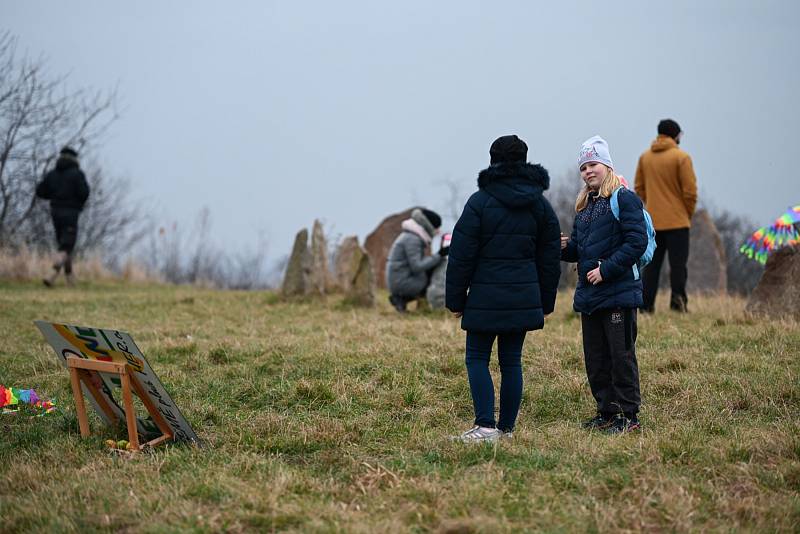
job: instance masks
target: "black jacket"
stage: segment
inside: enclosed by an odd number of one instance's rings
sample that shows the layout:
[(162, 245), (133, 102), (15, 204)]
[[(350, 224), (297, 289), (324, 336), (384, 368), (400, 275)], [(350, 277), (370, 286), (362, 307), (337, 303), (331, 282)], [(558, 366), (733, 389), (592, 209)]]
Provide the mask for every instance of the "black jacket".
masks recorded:
[[(609, 199), (590, 193), (587, 207), (577, 214), (568, 246), (562, 252), (562, 260), (569, 262), (577, 262), (578, 280), (574, 301), (574, 311), (589, 314), (601, 309), (642, 307), (642, 284), (640, 279), (635, 279), (632, 267), (646, 250), (647, 238), (641, 199), (633, 192), (623, 187), (618, 194), (620, 221), (616, 219), (611, 211)], [(587, 273), (598, 266), (598, 260), (603, 281), (593, 286), (586, 278)]]
[(37, 196), (50, 201), (51, 209), (63, 209), (82, 210), (89, 195), (89, 187), (84, 174), (81, 170), (77, 161), (70, 158), (60, 157), (56, 163), (56, 168), (48, 172), (37, 186), (36, 191)]
[(452, 311), (464, 313), (461, 325), (464, 330), (496, 333), (529, 331), (543, 328), (545, 314), (553, 312), (560, 272), (560, 232), (558, 220), (550, 204), (541, 194), (549, 187), (549, 175), (542, 166), (523, 163), (498, 163), (480, 172), (478, 180), (479, 190), (470, 197), (453, 231), (446, 277), (446, 307)]

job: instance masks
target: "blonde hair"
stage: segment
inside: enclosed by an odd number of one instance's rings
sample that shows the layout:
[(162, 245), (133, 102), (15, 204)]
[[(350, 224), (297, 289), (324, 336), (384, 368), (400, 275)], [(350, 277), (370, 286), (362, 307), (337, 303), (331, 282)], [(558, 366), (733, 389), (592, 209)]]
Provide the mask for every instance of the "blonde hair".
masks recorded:
[[(618, 174), (617, 176), (610, 167), (606, 166), (607, 172), (599, 188), (599, 195), (606, 198), (610, 197), (614, 190), (618, 188), (621, 184)], [(579, 193), (575, 203), (575, 211), (579, 212), (586, 208), (588, 204), (589, 186), (585, 184)]]

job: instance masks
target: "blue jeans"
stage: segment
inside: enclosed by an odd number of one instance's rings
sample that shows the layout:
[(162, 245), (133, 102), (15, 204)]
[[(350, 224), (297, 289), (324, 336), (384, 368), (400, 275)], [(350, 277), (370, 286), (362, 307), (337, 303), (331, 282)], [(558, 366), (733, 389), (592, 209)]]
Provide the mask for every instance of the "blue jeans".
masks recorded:
[[(526, 332), (491, 334), (479, 332), (467, 332), (466, 341), (466, 365), (475, 414), (475, 424), (484, 427), (497, 428), (505, 432), (513, 430), (521, 402), (523, 385), (521, 354)], [(490, 355), (495, 338), (498, 338), (498, 355), (501, 374), (499, 420), (496, 425), (494, 415), (494, 387), (489, 368)]]

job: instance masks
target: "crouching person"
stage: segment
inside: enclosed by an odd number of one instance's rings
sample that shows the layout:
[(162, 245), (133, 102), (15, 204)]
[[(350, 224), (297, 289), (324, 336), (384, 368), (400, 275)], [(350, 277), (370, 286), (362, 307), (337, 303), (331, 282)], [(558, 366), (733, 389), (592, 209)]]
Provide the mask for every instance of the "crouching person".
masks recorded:
[[(461, 319), (461, 326), (466, 332), (466, 367), (475, 415), (474, 426), (457, 438), (465, 442), (484, 442), (512, 436), (521, 402), (523, 387), (521, 356), (526, 332), (544, 328), (544, 316), (553, 312), (560, 272), (560, 233), (558, 220), (551, 206), (541, 193), (549, 187), (549, 175), (543, 167), (526, 163), (527, 147), (516, 135), (499, 137), (490, 147), (491, 166), (479, 173), (478, 190), (468, 200), (453, 232), (446, 275), (446, 307)], [(488, 363), (495, 339), (498, 345), (498, 356), (501, 376), (499, 418), (495, 419), (495, 395)]]
[(386, 276), (387, 286), (390, 292), (389, 301), (398, 312), (405, 312), (408, 302), (425, 297), (433, 269), (442, 261), (443, 255), (438, 254), (426, 256), (425, 253), (433, 238), (438, 232), (441, 225), (441, 217), (435, 212), (425, 209), (413, 209), (410, 218), (401, 223), (402, 233), (394, 240), (387, 259)]

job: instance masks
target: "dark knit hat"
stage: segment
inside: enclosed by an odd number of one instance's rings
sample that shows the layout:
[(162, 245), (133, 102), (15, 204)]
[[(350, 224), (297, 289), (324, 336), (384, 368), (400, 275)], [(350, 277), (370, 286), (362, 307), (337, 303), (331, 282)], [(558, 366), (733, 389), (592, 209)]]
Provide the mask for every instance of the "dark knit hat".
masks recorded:
[(507, 135), (498, 138), (493, 142), (489, 151), (491, 164), (505, 162), (526, 161), (528, 148), (525, 142), (515, 135)]
[(62, 155), (71, 156), (71, 157), (76, 158), (78, 157), (78, 152), (72, 148), (68, 146), (64, 146), (60, 151), (61, 156)]
[(440, 228), (442, 223), (441, 217), (434, 211), (423, 208), (421, 211), (435, 229)]
[(671, 119), (665, 119), (659, 122), (657, 132), (661, 135), (667, 135), (675, 140), (682, 131), (678, 123)]

